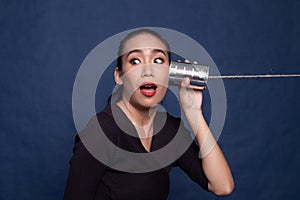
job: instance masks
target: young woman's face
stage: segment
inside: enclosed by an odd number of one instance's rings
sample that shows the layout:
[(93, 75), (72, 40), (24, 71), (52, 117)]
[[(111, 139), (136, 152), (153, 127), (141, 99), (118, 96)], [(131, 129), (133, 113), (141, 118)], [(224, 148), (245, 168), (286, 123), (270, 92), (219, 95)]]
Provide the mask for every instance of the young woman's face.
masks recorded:
[(116, 71), (115, 78), (120, 80), (123, 84), (123, 97), (132, 105), (138, 107), (147, 109), (158, 104), (163, 98), (167, 90), (168, 85), (169, 61), (168, 52), (164, 43), (153, 35), (145, 33), (136, 36), (130, 39), (125, 43), (122, 58), (122, 71)]

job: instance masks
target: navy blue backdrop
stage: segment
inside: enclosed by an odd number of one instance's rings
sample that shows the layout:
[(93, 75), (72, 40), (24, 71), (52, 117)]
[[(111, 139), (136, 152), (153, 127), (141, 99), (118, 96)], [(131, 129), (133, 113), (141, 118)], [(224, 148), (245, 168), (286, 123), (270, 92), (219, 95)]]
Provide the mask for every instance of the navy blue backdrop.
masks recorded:
[[(148, 26), (164, 27), (182, 32), (199, 42), (209, 52), (222, 74), (300, 73), (300, 37), (300, 1), (262, 0), (247, 1), (233, 0), (190, 0), (150, 1), (132, 0), (124, 1), (102, 0), (52, 0), (44, 1), (34, 0), (28, 1), (2, 0), (0, 6), (0, 111), (0, 147), (0, 200), (20, 199), (29, 200), (36, 199), (47, 200), (62, 199), (68, 171), (68, 162), (72, 154), (73, 139), (76, 132), (72, 116), (72, 89), (76, 74), (83, 60), (92, 49), (102, 41), (115, 34), (133, 28)], [(284, 79), (274, 79), (224, 80), (227, 96), (227, 115), (224, 128), (219, 142), (231, 166), (237, 188), (230, 197), (217, 197), (202, 190), (177, 168), (172, 171), (170, 200), (195, 199), (275, 199), (300, 199), (299, 191), (300, 147), (298, 143), (300, 138), (299, 119), (300, 78), (288, 78)], [(106, 97), (97, 101), (99, 107), (104, 105)]]

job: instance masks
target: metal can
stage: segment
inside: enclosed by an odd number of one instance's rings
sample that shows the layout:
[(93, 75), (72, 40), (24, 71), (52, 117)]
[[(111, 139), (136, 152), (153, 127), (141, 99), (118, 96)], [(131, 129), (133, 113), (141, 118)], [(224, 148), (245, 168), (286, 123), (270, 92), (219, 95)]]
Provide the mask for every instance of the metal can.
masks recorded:
[(174, 85), (180, 85), (182, 81), (187, 76), (190, 80), (190, 85), (202, 87), (206, 87), (207, 81), (208, 80), (209, 68), (207, 65), (178, 62), (172, 61), (169, 68), (169, 84)]

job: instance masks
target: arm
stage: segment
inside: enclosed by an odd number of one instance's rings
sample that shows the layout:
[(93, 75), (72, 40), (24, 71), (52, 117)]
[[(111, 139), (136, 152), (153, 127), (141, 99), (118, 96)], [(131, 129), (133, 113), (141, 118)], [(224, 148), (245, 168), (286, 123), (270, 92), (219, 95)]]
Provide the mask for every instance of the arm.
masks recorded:
[(202, 90), (195, 90), (188, 88), (189, 83), (189, 79), (187, 77), (182, 83), (180, 91), (180, 98), (182, 106), (184, 112), (188, 122), (195, 135), (197, 141), (200, 147), (200, 153), (202, 157), (202, 167), (205, 174), (208, 180), (208, 189), (212, 192), (217, 195), (227, 195), (231, 193), (234, 187), (234, 183), (232, 175), (230, 169), (226, 160), (219, 146), (215, 140), (203, 116), (201, 107), (202, 105)]
[(70, 168), (65, 191), (64, 196), (64, 200), (93, 200), (96, 194), (101, 177), (102, 177), (106, 167), (93, 157), (86, 149), (81, 141), (80, 141), (75, 144), (73, 152), (73, 156), (70, 162)]

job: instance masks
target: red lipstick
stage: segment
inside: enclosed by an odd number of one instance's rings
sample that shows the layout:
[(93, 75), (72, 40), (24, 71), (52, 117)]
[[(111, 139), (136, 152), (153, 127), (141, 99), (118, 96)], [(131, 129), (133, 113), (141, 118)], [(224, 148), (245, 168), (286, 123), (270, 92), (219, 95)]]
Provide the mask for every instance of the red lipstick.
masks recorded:
[(157, 85), (154, 83), (150, 83), (147, 82), (143, 83), (140, 87), (140, 91), (143, 95), (147, 97), (151, 97), (155, 95), (156, 93)]

